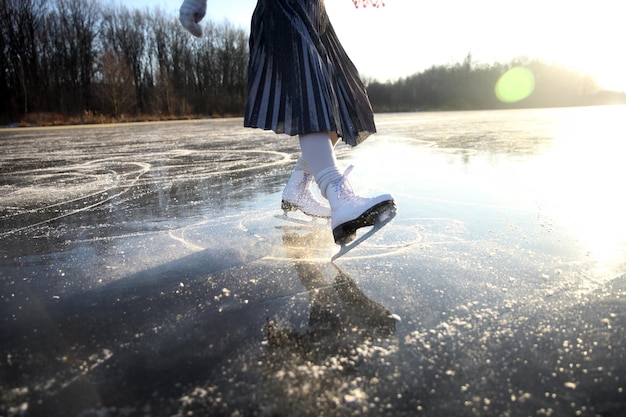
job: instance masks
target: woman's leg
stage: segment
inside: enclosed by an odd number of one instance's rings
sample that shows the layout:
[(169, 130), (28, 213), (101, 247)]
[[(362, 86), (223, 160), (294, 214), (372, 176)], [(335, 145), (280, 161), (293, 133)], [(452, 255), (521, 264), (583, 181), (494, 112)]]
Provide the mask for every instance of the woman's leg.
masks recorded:
[[(317, 178), (318, 174), (325, 169), (332, 167), (337, 167), (337, 161), (335, 156), (333, 139), (331, 134), (327, 132), (316, 132), (302, 135), (299, 136), (300, 145), (303, 157), (312, 174)], [(337, 137), (336, 133), (334, 136)]]

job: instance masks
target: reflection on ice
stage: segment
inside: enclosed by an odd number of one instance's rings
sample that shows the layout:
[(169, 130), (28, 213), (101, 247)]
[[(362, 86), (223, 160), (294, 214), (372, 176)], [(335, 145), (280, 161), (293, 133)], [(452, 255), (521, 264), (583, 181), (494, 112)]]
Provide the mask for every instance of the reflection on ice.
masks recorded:
[[(369, 388), (386, 383), (379, 377), (352, 379), (348, 375), (369, 363), (378, 362), (391, 355), (398, 347), (385, 342), (395, 330), (395, 319), (386, 308), (370, 299), (359, 289), (353, 279), (336, 266), (334, 283), (330, 286), (328, 279), (318, 266), (307, 260), (306, 247), (311, 234), (284, 232), (283, 242), (288, 256), (292, 256), (292, 261), (298, 276), (310, 297), (309, 317), (306, 330), (302, 333), (285, 323), (285, 317), (268, 321), (266, 328), (266, 350), (261, 358), (265, 385), (268, 397), (276, 399), (271, 406), (276, 414), (307, 414), (318, 407), (337, 410), (341, 414), (360, 409), (375, 410), (380, 407), (384, 411), (385, 405), (368, 396)], [(394, 374), (390, 363), (387, 372)]]

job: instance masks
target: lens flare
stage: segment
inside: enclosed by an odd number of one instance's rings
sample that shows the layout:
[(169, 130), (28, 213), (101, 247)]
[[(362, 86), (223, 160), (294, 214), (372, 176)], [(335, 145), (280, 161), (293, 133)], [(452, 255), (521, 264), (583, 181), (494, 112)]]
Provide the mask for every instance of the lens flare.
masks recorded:
[(503, 74), (496, 83), (495, 89), (495, 93), (498, 99), (505, 103), (514, 103), (522, 100), (531, 95), (535, 87), (535, 79), (533, 74), (529, 69), (522, 67), (513, 67)]

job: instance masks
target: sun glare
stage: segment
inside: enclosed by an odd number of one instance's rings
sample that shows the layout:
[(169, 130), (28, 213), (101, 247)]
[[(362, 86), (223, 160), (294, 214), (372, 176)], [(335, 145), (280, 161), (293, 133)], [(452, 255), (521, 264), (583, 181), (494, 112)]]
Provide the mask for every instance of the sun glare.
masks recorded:
[(626, 108), (619, 106), (580, 109), (580, 114), (574, 119), (563, 120), (562, 129), (558, 139), (551, 151), (545, 154), (537, 173), (539, 177), (537, 183), (542, 189), (544, 202), (554, 213), (555, 218), (566, 223), (587, 252), (586, 255), (595, 262), (597, 270), (609, 278), (611, 271), (626, 261), (626, 200), (623, 195), (623, 156), (626, 150), (626, 145), (623, 140), (624, 128), (619, 125), (626, 115)]
[(512, 103), (520, 101), (528, 97), (534, 91), (535, 83), (535, 79), (533, 73), (529, 70), (523, 67), (514, 67), (502, 75), (496, 84), (495, 91), (497, 98), (501, 101), (507, 103)]

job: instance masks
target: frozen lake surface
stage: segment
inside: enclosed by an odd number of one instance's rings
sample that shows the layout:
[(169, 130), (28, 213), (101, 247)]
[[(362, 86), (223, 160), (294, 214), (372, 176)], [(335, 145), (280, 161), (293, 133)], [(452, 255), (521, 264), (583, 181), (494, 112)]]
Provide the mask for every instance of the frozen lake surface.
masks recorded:
[(626, 410), (626, 199), (623, 192), (626, 106), (567, 109), (377, 115), (378, 134), (356, 148), (338, 147), (342, 165), (356, 165), (350, 180), (359, 195), (389, 192), (397, 199), (398, 216), (371, 239), (332, 264), (329, 259), (337, 250), (327, 224), (302, 225), (278, 219), (281, 193), (298, 153), (296, 139), (242, 128), (240, 119), (0, 131), (0, 416), (350, 416), (623, 416)]

